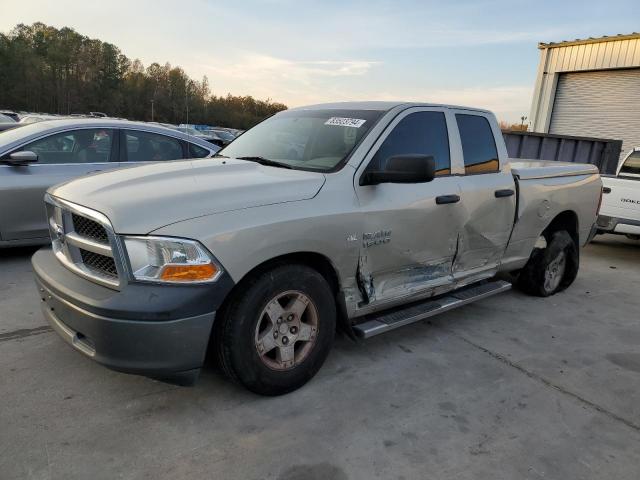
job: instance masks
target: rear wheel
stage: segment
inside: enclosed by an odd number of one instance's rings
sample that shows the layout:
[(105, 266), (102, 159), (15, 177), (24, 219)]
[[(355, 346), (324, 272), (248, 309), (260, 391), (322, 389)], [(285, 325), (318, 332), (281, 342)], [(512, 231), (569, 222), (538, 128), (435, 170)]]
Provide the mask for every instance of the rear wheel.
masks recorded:
[(216, 330), (216, 341), (219, 360), (225, 373), (255, 393), (266, 395), (280, 395), (301, 387), (316, 374), (328, 355), (335, 334), (336, 310), (332, 291), (323, 276), (311, 268), (301, 265), (282, 265), (249, 279), (240, 291), (223, 311)]
[(544, 297), (552, 295), (567, 288), (576, 278), (579, 266), (579, 260), (578, 245), (567, 231), (563, 230), (552, 233), (547, 239), (547, 248), (535, 249), (528, 262), (522, 270), (518, 278), (518, 285), (520, 289), (529, 294)]

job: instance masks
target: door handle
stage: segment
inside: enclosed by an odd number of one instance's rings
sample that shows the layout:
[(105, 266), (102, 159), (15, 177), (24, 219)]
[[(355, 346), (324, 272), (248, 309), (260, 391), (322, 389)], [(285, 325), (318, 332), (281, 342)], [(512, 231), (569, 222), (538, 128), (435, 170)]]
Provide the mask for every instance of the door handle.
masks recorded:
[(456, 194), (452, 194), (450, 195), (444, 195), (436, 197), (436, 204), (440, 205), (443, 204), (449, 204), (456, 203), (460, 201), (460, 196)]
[(495, 191), (495, 197), (497, 198), (501, 198), (513, 196), (515, 194), (514, 190), (510, 189), (503, 189)]

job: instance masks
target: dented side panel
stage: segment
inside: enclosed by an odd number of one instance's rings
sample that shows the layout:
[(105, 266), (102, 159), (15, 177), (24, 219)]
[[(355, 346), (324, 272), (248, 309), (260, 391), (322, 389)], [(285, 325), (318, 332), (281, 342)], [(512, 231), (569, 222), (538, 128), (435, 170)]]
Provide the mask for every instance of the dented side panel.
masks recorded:
[[(462, 216), (461, 235), (459, 249), (453, 268), (454, 277), (457, 279), (476, 274), (479, 271), (495, 272), (506, 249), (513, 226), (516, 206), (516, 189), (513, 177), (507, 168), (500, 172), (460, 177), (460, 181), (462, 193)], [(513, 192), (512, 196), (496, 197), (495, 192), (508, 190)]]
[(363, 213), (362, 222), (363, 229), (357, 276), (359, 285), (364, 298), (361, 306), (385, 302), (395, 298), (413, 294), (452, 282), (452, 266), (458, 243), (460, 219), (463, 213), (458, 204), (436, 205), (435, 197), (442, 195), (460, 194), (457, 177), (444, 177), (425, 184), (387, 184), (359, 187), (358, 196)]
[(556, 216), (567, 211), (575, 213), (578, 220), (578, 233), (580, 245), (584, 245), (596, 220), (598, 203), (602, 182), (599, 175), (595, 174), (553, 177), (519, 180), (519, 202), (516, 222), (507, 248), (500, 266), (500, 271), (509, 271), (521, 268), (525, 265), (530, 256), (539, 237)]

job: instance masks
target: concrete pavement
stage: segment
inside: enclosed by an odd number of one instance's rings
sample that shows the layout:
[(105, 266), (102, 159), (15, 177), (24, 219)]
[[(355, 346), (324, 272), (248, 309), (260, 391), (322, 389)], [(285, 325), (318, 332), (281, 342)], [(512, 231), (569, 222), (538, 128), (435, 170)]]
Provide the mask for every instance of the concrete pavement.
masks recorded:
[(0, 479), (138, 479), (185, 478), (306, 480), (311, 479), (596, 479), (637, 480), (640, 471), (640, 242), (605, 235), (584, 249), (579, 277), (570, 290), (544, 300), (512, 291), (357, 344), (338, 336), (333, 352), (317, 377), (299, 391), (279, 398), (260, 398), (224, 380), (213, 366), (206, 368), (197, 386), (185, 388), (107, 370), (76, 353), (44, 325), (28, 259), (34, 249), (0, 250)]

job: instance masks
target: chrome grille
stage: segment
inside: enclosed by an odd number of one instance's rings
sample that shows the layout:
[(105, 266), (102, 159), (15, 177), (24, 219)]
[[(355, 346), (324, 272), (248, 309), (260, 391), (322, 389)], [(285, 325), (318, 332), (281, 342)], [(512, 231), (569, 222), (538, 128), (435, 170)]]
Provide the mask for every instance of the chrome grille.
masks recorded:
[(117, 289), (121, 284), (121, 279), (125, 277), (121, 260), (118, 239), (114, 232), (108, 219), (100, 213), (84, 207), (47, 195), (45, 199), (52, 242), (53, 251), (60, 262), (68, 268), (79, 275), (103, 285)]
[(72, 219), (74, 231), (80, 235), (105, 244), (109, 244), (109, 240), (105, 228), (97, 222), (74, 213), (72, 213)]
[(117, 279), (118, 275), (117, 269), (113, 258), (86, 250), (80, 249), (81, 258), (86, 267), (100, 274), (110, 276), (115, 279)]

